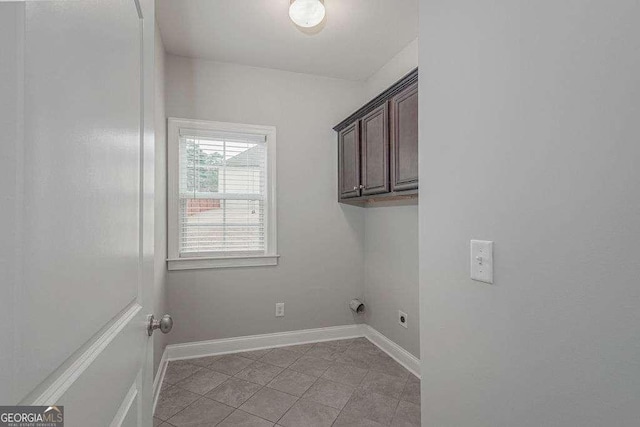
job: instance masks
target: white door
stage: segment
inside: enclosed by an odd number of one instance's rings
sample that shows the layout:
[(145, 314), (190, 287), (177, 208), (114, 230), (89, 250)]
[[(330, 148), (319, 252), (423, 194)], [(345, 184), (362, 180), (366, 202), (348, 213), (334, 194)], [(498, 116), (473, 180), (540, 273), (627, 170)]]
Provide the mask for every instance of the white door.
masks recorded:
[(152, 345), (145, 326), (152, 302), (153, 226), (153, 156), (153, 131), (151, 93), (153, 69), (153, 2), (128, 0), (76, 0), (72, 1), (36, 1), (0, 3), (0, 107), (2, 142), (0, 149), (0, 280), (1, 351), (0, 362), (0, 405), (64, 405), (65, 426), (151, 426)]

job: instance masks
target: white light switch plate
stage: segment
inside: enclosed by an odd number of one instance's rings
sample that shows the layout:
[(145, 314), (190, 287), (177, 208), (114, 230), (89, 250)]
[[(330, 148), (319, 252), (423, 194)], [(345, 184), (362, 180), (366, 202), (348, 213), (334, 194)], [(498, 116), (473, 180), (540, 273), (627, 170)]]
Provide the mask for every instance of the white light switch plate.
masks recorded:
[(471, 279), (482, 282), (493, 284), (493, 242), (489, 241), (471, 240), (471, 252), (470, 250), (471, 258)]

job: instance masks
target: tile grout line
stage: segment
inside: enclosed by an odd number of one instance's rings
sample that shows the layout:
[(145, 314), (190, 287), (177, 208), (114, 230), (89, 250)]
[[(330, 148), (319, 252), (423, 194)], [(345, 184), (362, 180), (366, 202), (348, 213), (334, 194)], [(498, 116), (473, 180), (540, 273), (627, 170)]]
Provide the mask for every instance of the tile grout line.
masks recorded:
[(394, 420), (395, 420), (397, 414), (397, 410), (401, 401), (402, 395), (407, 384), (409, 379), (409, 377), (406, 378), (408, 379), (406, 379), (396, 405), (395, 406), (391, 420), (390, 425), (392, 425)]
[[(175, 414), (168, 419), (162, 421), (174, 426), (168, 420), (176, 416), (199, 401), (203, 398), (205, 398), (232, 408), (235, 409), (228, 415), (231, 415), (238, 408), (233, 408), (232, 406), (223, 404), (222, 402), (218, 402), (213, 399), (207, 398), (206, 395), (202, 395), (191, 391), (177, 385), (177, 383), (185, 380), (194, 376), (203, 369), (229, 376), (223, 383), (227, 381), (230, 378), (234, 378), (234, 376), (230, 376), (227, 374), (222, 373), (209, 368), (208, 365), (204, 367), (185, 362), (190, 365), (199, 367), (201, 369), (188, 376), (181, 380), (176, 382), (176, 384), (172, 384), (172, 386), (191, 393), (195, 394), (199, 396), (199, 398), (189, 404), (184, 408), (180, 410)], [(255, 361), (252, 361), (247, 367), (252, 365)], [(213, 389), (218, 387), (218, 386)]]
[[(315, 345), (307, 350), (301, 353), (299, 353), (299, 357), (285, 368), (281, 368), (284, 369), (272, 379), (267, 385), (262, 386), (262, 389), (258, 390), (256, 393), (265, 388), (268, 388), (273, 390), (278, 391), (296, 398), (296, 399), (293, 403), (273, 425), (277, 425), (287, 414), (295, 404), (299, 402), (313, 385), (321, 378), (329, 367), (326, 368), (320, 376), (316, 378), (309, 388), (306, 389), (301, 396), (297, 396), (275, 389), (268, 387), (268, 384), (270, 383), (282, 373), (289, 369), (290, 370), (290, 366), (294, 364), (301, 358), (305, 356)], [(295, 353), (298, 353), (292, 351), (285, 348), (280, 349), (288, 351)], [(293, 370), (291, 371), (296, 372), (301, 374), (311, 376), (306, 374)], [(267, 420), (269, 423), (273, 421)], [(276, 366), (275, 364), (271, 366)], [(262, 419), (264, 418), (258, 417)], [(265, 363), (269, 362), (262, 362)]]
[[(271, 422), (271, 421), (254, 414), (244, 411), (240, 409), (241, 404), (236, 408), (226, 417), (218, 423), (215, 425), (217, 426), (223, 423), (223, 422), (237, 411), (242, 411), (240, 412), (246, 413), (252, 416), (254, 416), (267, 422)], [(229, 377), (237, 380), (244, 381), (251, 383), (251, 381), (242, 380), (242, 379), (236, 377), (236, 375), (253, 365), (265, 356), (270, 353), (273, 349), (270, 349), (270, 350), (258, 359), (256, 360), (251, 359), (253, 363), (251, 363), (244, 368), (239, 371), (235, 374)], [(256, 394), (260, 391), (264, 389), (267, 385), (256, 384), (258, 383), (253, 383), (261, 386), (262, 387), (248, 397), (247, 401)], [(222, 384), (218, 386), (211, 390), (212, 391), (221, 386)], [(240, 356), (238, 357), (242, 357), (244, 356)], [(265, 363), (267, 362), (263, 362), (261, 363)], [(270, 366), (274, 366), (276, 365), (272, 365)], [(227, 380), (225, 382), (229, 380), (227, 378)], [(214, 400), (215, 402), (215, 399), (211, 399)], [(240, 354), (242, 353), (241, 351)], [(218, 402), (221, 403), (223, 402)]]
[[(298, 397), (296, 395), (297, 399), (296, 400), (284, 413), (274, 424), (274, 426), (278, 425), (278, 424), (293, 407), (300, 400), (302, 396)], [(315, 343), (314, 346), (311, 347), (307, 350), (297, 359), (288, 366), (292, 365), (307, 353), (311, 348), (315, 347)], [(308, 388), (310, 388), (318, 381), (317, 380)], [(304, 395), (308, 389), (302, 394)], [(285, 368), (285, 370), (287, 369), (289, 368)]]
[[(203, 395), (191, 391), (177, 385), (177, 383), (171, 386), (176, 387), (182, 390), (195, 394), (199, 396), (199, 398), (194, 401), (186, 406), (186, 407), (182, 409), (175, 414), (168, 418), (170, 419), (176, 416), (199, 401), (203, 398), (205, 398), (224, 405), (223, 403), (222, 402), (218, 402)], [(187, 379), (197, 374), (200, 370), (192, 374), (182, 380), (178, 381), (179, 382)], [(207, 367), (199, 367), (203, 369), (222, 374), (220, 372), (212, 370)], [(170, 426), (174, 426), (174, 424), (169, 423), (169, 420), (165, 420), (167, 421), (162, 421), (172, 425)], [(223, 383), (227, 381), (230, 378), (234, 378), (230, 375)], [(226, 406), (233, 408), (233, 407), (229, 405), (225, 405)], [(231, 413), (235, 412), (236, 407), (235, 409)], [(228, 416), (224, 418), (226, 419)], [(216, 386), (214, 389), (217, 388)], [(193, 365), (196, 366), (198, 365)]]
[[(277, 367), (283, 369), (276, 376), (265, 385), (254, 383), (259, 385), (262, 387), (251, 395), (243, 404), (256, 394), (262, 390), (266, 388), (272, 389), (267, 385), (272, 381), (279, 376), (283, 372), (290, 368), (289, 367), (306, 354), (310, 349), (300, 354), (300, 356), (287, 367), (283, 368), (279, 366), (260, 360), (271, 352), (271, 350), (257, 360), (255, 360), (249, 365), (245, 368), (238, 372), (241, 372), (258, 361), (262, 363)], [(274, 421), (274, 427), (286, 414), (298, 401), (302, 397), (298, 397), (285, 392), (279, 390), (273, 389), (272, 390), (278, 391), (293, 397), (296, 397), (296, 401), (285, 412), (275, 423)], [(271, 423), (272, 421), (251, 413), (242, 410), (238, 407), (236, 409)], [(240, 380), (240, 379), (236, 377), (237, 373), (231, 377)], [(221, 420), (217, 425), (221, 424), (225, 420)], [(225, 418), (225, 419), (232, 415), (234, 411)], [(287, 351), (298, 354), (299, 353), (288, 350)], [(246, 382), (251, 382), (250, 380)], [(286, 350), (285, 348), (281, 349)]]
[[(357, 391), (364, 381), (364, 380), (372, 370), (371, 368), (368, 368), (362, 378), (356, 386), (355, 386), (353, 391), (349, 399), (345, 404), (332, 424), (332, 427), (336, 423), (338, 419), (351, 400), (353, 396), (353, 394)], [(391, 422), (392, 422), (395, 415), (395, 407), (394, 409), (394, 416), (392, 416), (392, 418)], [(347, 349), (348, 349), (352, 346), (350, 344)], [(367, 419), (366, 417), (363, 418)], [(403, 387), (404, 389), (404, 384)], [(397, 409), (397, 404), (396, 407)]]
[(370, 371), (369, 369), (365, 374), (356, 386), (355, 386), (353, 391), (349, 398), (343, 407), (341, 408), (339, 413), (335, 420), (333, 421), (332, 426), (334, 426), (337, 421), (340, 417), (344, 410), (347, 406), (353, 395), (358, 388), (362, 383)]
[[(290, 410), (298, 401), (302, 399), (307, 392), (319, 381), (330, 367), (329, 365), (323, 372), (303, 394), (303, 395), (298, 398), (294, 403), (278, 420), (275, 424), (278, 424), (280, 420), (282, 420)], [(332, 427), (348, 403), (348, 401), (347, 401), (336, 417), (336, 418), (332, 423)], [(353, 343), (350, 343), (344, 351), (345, 352), (350, 348)], [(338, 363), (334, 359), (329, 362)], [(364, 380), (364, 376), (363, 378), (360, 382), (360, 383)], [(352, 393), (355, 392), (355, 387)], [(352, 399), (350, 395), (349, 400)], [(327, 405), (323, 405), (324, 406), (331, 407)], [(317, 403), (322, 405), (322, 404), (318, 402), (315, 403)], [(309, 351), (308, 349), (307, 352)], [(322, 359), (325, 360), (327, 359)], [(369, 372), (368, 370), (367, 373)]]
[[(331, 425), (333, 426), (342, 413), (342, 412), (347, 405), (352, 396), (359, 384), (355, 387), (344, 406), (340, 409), (338, 414), (334, 420)], [(323, 373), (318, 379), (323, 378), (324, 375), (330, 368), (333, 364), (338, 363), (340, 363), (332, 359), (332, 365), (326, 368)], [(351, 342), (342, 353), (346, 352), (353, 344), (353, 342)], [(361, 383), (364, 378), (364, 375), (363, 378), (360, 382)], [(338, 383), (341, 384), (343, 383)]]
[[(234, 355), (252, 361), (247, 365), (232, 375), (212, 369), (210, 365), (202, 366), (184, 361), (188, 364), (200, 368), (199, 370), (178, 381), (174, 384), (167, 383), (168, 385), (194, 394), (198, 396), (196, 400), (174, 414), (169, 419), (173, 418), (204, 398), (223, 405), (233, 409), (230, 413), (215, 425), (223, 423), (230, 416), (237, 411), (248, 413), (240, 409), (241, 404), (238, 408), (217, 401), (205, 395), (221, 386), (232, 378), (238, 380), (245, 381), (261, 386), (243, 404), (265, 388), (283, 393), (295, 398), (293, 403), (275, 423), (279, 423), (290, 411), (308, 392), (325, 374), (331, 367), (337, 363), (345, 364), (338, 361), (333, 357), (329, 360), (322, 357), (312, 356), (307, 355), (315, 346), (328, 344), (333, 341), (326, 342), (318, 342), (304, 351), (300, 352), (291, 350), (285, 347), (281, 347), (282, 350), (293, 353), (298, 357), (284, 368), (262, 360), (265, 357), (275, 349), (274, 347), (257, 359), (254, 359), (242, 356), (242, 352), (230, 353), (229, 356)], [(313, 383), (299, 396), (298, 396), (267, 386), (272, 382), (280, 375), (287, 370), (312, 377), (316, 377)], [(228, 376), (222, 383), (203, 394), (193, 392), (176, 384), (186, 380), (200, 373), (203, 369), (212, 372)], [(241, 372), (256, 364), (258, 362), (279, 368), (281, 371), (272, 378), (264, 385), (238, 377), (236, 376)], [(318, 358), (330, 363), (328, 367), (323, 369), (321, 374), (317, 377), (290, 368), (304, 356)], [(339, 411), (332, 425), (338, 420), (353, 397), (353, 395), (361, 386), (367, 376), (372, 372), (384, 374), (395, 377), (395, 375), (389, 374), (384, 370), (374, 370), (369, 366), (358, 384), (354, 386), (352, 384), (343, 384), (345, 385), (353, 386), (353, 390), (347, 401)], [(402, 385), (402, 389), (395, 405), (391, 419), (391, 423), (395, 420), (397, 411), (405, 391), (409, 383), (411, 372), (409, 372)], [(358, 343), (353, 341), (343, 348), (339, 346), (333, 347), (336, 353), (345, 353), (352, 348)], [(273, 422), (255, 414), (247, 413), (269, 423)], [(319, 402), (313, 402), (332, 409), (332, 407)], [(171, 425), (168, 420), (162, 420), (158, 419)], [(382, 395), (383, 396), (392, 398), (392, 396)], [(343, 383), (332, 381), (339, 384)], [(215, 364), (214, 360), (211, 364)]]
[[(321, 379), (323, 379), (323, 376), (326, 372), (331, 366), (329, 366), (323, 370), (322, 374), (316, 378), (309, 388), (307, 388), (303, 394), (294, 403), (280, 418), (275, 424), (277, 425), (282, 418), (286, 415), (297, 402), (301, 400), (308, 391)], [(325, 359), (319, 358), (318, 359), (324, 360), (328, 362), (337, 363), (334, 359), (330, 361)], [(342, 412), (342, 408), (336, 418), (337, 421), (337, 418), (340, 414)], [(308, 352), (311, 348), (304, 353), (303, 352), (303, 356)], [(322, 404), (318, 402), (314, 402), (322, 405), (324, 404)], [(330, 406), (326, 405), (324, 405), (330, 408), (332, 408)], [(333, 423), (332, 421), (332, 426), (335, 422), (335, 419)], [(350, 346), (350, 344), (347, 348), (347, 350)], [(292, 365), (295, 363), (293, 361)], [(314, 356), (310, 356), (308, 357), (312, 357)], [(296, 372), (298, 371), (293, 371)]]

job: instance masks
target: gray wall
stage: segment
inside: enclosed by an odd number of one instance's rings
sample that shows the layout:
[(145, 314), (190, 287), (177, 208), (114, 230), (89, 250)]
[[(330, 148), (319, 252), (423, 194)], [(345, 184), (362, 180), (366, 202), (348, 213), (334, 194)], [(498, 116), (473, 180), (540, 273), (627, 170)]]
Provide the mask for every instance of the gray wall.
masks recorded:
[(15, 160), (20, 158), (19, 154), (22, 142), (22, 84), (23, 52), (18, 46), (25, 28), (20, 17), (24, 15), (25, 3), (0, 3), (0, 130), (0, 181), (3, 187), (0, 200), (0, 235), (2, 239), (0, 246), (0, 322), (0, 342), (3, 343), (0, 349), (0, 403), (5, 404), (13, 404), (20, 400), (21, 396), (17, 387), (18, 376), (14, 369), (17, 364), (12, 346), (16, 329), (14, 308), (16, 299), (14, 284), (22, 262), (16, 250), (20, 236), (15, 226), (18, 222), (18, 210), (16, 206), (20, 201), (18, 172), (19, 166)]
[[(356, 322), (346, 303), (355, 296), (362, 297), (364, 260), (363, 251), (364, 220), (361, 208), (336, 203), (337, 157), (336, 137), (332, 127), (361, 104), (363, 85), (359, 83), (294, 73), (190, 59), (166, 55), (167, 116), (277, 126), (277, 159), (278, 247), (281, 257), (279, 266), (168, 272), (168, 298), (175, 325), (170, 337), (171, 343), (176, 343), (349, 324)], [(277, 319), (274, 315), (276, 302), (285, 302), (285, 317)]]
[[(159, 29), (156, 24), (155, 31), (155, 158), (155, 202), (154, 243), (155, 248), (154, 267), (154, 313), (156, 317), (161, 316), (167, 312), (167, 304), (166, 285), (167, 279), (166, 260), (167, 256), (166, 191), (167, 186), (166, 179), (166, 125), (165, 102), (165, 55), (161, 35)], [(153, 333), (154, 345), (154, 376), (157, 371), (164, 349), (168, 340), (167, 335), (159, 333)]]
[[(423, 426), (637, 426), (640, 419), (640, 267), (638, 247), (640, 232), (640, 82), (640, 4), (637, 0), (597, 1), (570, 0), (554, 1), (497, 0), (493, 2), (435, 0), (421, 3), (420, 30), (420, 274)], [(489, 285), (469, 280), (469, 239), (495, 240), (495, 284)]]
[[(363, 210), (365, 218), (364, 245), (365, 249), (364, 292), (367, 307), (365, 318), (367, 323), (418, 358), (420, 353), (418, 294), (418, 207), (416, 202), (406, 203), (392, 202)], [(418, 40), (416, 39), (395, 56), (365, 82), (365, 96), (363, 103), (368, 101), (418, 66)], [(404, 328), (398, 324), (398, 309), (408, 314), (408, 329)]]
[[(419, 358), (420, 354), (418, 287), (418, 209), (416, 205), (395, 206), (390, 202), (389, 206), (369, 208), (365, 212), (365, 280), (364, 291), (366, 303), (366, 323), (414, 355)], [(398, 309), (407, 314), (408, 328), (401, 327), (398, 321)]]
[(365, 90), (363, 102), (368, 102), (383, 91), (392, 85), (409, 72), (418, 67), (418, 59), (419, 43), (417, 37), (406, 46), (365, 81)]

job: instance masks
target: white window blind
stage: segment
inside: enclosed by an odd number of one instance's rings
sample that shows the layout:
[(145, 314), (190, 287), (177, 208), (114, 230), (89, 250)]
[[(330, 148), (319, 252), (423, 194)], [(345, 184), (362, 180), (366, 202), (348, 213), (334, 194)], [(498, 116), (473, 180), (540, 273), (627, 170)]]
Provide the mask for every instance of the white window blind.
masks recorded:
[(178, 248), (180, 257), (264, 255), (267, 248), (266, 240), (267, 210), (267, 162), (266, 135), (179, 128), (179, 165)]

